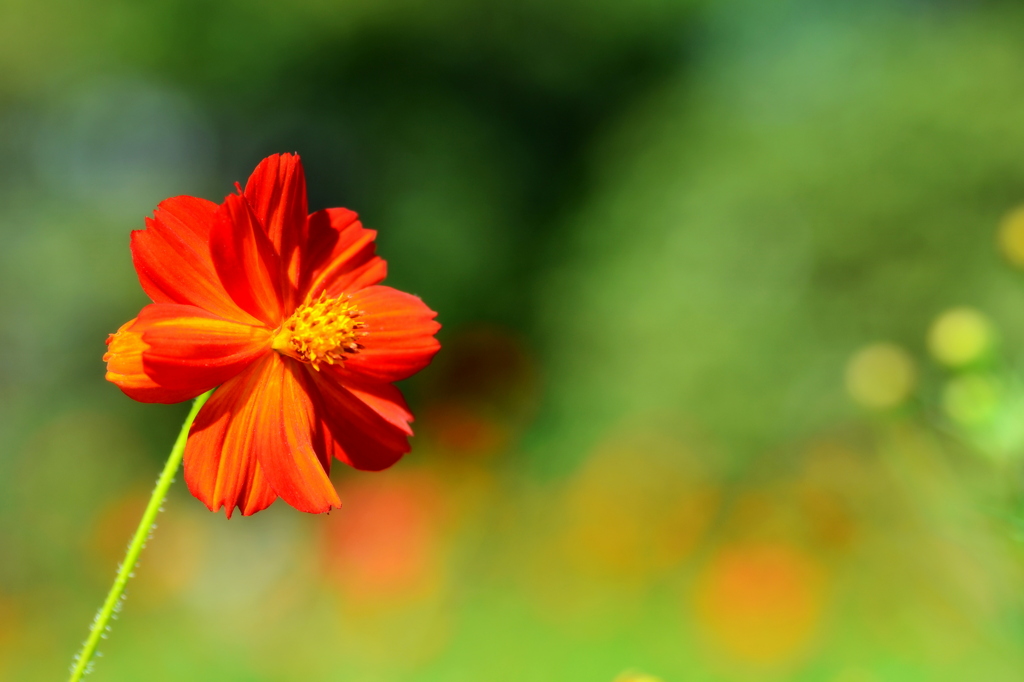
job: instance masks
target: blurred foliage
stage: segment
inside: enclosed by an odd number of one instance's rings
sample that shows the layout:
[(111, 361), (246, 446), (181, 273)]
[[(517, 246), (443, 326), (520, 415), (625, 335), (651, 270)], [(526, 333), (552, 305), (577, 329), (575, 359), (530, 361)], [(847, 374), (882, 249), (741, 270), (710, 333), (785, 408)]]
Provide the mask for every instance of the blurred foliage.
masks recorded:
[(59, 679), (98, 604), (184, 410), (133, 403), (103, 381), (102, 341), (145, 302), (127, 255), (128, 234), (165, 196), (191, 194), (219, 200), (268, 153), (298, 150), (307, 166), (312, 207), (348, 205), (376, 230), (395, 286), (418, 293), (441, 314), (443, 350), (432, 367), (405, 386), (418, 417), (414, 453), (385, 474), (334, 473), (345, 507), (326, 517), (307, 517), (281, 505), (248, 519), (211, 515), (178, 485), (97, 667), (96, 679), (258, 681), (612, 680), (640, 682), (783, 680), (841, 682), (1016, 680), (1024, 660), (1022, 461), (1024, 457), (1024, 160), (1024, 13), (1013, 3), (696, 0), (365, 0), (270, 2), (0, 0), (0, 400), (0, 680)]

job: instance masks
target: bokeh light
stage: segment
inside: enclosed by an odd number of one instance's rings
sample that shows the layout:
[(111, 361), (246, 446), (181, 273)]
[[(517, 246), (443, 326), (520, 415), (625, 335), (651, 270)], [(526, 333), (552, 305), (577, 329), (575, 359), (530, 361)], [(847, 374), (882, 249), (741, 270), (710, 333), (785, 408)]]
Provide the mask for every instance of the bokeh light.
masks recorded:
[(877, 343), (866, 347), (858, 351), (849, 361), (846, 368), (846, 388), (850, 395), (856, 402), (868, 408), (881, 409), (896, 407), (907, 399), (913, 390), (916, 378), (916, 371), (912, 358), (901, 348), (893, 344)]
[(960, 307), (945, 311), (933, 322), (928, 334), (928, 347), (933, 356), (940, 362), (951, 367), (960, 367), (977, 361), (991, 348), (993, 341), (993, 331), (990, 321), (980, 312), (970, 307)]
[(357, 603), (374, 608), (431, 595), (439, 589), (442, 581), (440, 547), (444, 509), (439, 485), (430, 475), (420, 473), (403, 475), (390, 474), (346, 487), (346, 504), (352, 511), (332, 515), (331, 523), (324, 526), (322, 561), (326, 577), (340, 589), (346, 604)]
[(756, 543), (725, 546), (717, 550), (702, 570), (694, 589), (694, 607), (696, 617), (713, 642), (728, 655), (747, 663), (770, 666), (791, 662), (808, 648), (820, 629), (825, 606), (827, 573), (817, 560), (797, 547), (781, 543), (763, 544)]

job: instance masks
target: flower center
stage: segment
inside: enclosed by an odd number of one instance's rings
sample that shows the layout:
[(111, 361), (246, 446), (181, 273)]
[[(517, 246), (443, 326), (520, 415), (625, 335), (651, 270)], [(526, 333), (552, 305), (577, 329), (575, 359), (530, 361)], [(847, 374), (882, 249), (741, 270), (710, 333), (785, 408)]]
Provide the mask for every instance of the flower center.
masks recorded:
[(355, 354), (362, 348), (357, 339), (365, 333), (357, 331), (364, 326), (357, 322), (359, 312), (346, 295), (331, 299), (323, 291), (317, 299), (308, 298), (281, 326), (272, 340), (272, 348), (278, 352), (309, 364), (318, 372), (321, 361), (332, 365), (343, 361), (346, 354)]

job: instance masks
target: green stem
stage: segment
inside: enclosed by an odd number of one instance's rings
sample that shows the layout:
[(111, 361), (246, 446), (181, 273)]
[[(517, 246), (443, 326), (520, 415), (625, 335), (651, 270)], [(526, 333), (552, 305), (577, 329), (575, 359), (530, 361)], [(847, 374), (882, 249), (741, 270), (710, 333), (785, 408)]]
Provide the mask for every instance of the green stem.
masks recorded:
[(92, 668), (91, 663), (101, 638), (105, 638), (109, 621), (120, 608), (126, 586), (131, 577), (142, 550), (154, 527), (154, 523), (172, 483), (183, 456), (189, 430), (198, 412), (214, 391), (210, 391), (196, 398), (173, 447), (126, 553), (125, 559), (119, 568), (114, 582), (100, 610), (95, 617), (88, 637), (74, 661), (69, 682), (77, 682)]

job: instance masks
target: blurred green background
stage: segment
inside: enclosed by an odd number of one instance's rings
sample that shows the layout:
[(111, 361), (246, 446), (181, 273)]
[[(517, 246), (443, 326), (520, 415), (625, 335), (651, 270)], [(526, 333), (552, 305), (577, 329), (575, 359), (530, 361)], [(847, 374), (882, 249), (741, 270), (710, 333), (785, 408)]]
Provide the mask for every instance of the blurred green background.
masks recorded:
[(376, 230), (393, 286), (419, 294), (441, 315), (443, 349), (432, 367), (403, 386), (418, 416), (414, 452), (385, 474), (333, 471), (345, 508), (326, 516), (305, 516), (280, 503), (250, 519), (210, 514), (177, 483), (92, 679), (109, 681), (354, 682), (1010, 681), (1024, 676), (1024, 297), (1024, 28), (1024, 7), (999, 1), (508, 0), (0, 1), (0, 680), (64, 680), (186, 408), (135, 404), (103, 380), (103, 341), (146, 302), (130, 266), (128, 236), (164, 197), (188, 193), (219, 201), (268, 153), (297, 150), (307, 166), (311, 207), (348, 206)]

